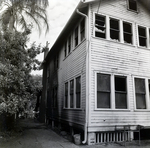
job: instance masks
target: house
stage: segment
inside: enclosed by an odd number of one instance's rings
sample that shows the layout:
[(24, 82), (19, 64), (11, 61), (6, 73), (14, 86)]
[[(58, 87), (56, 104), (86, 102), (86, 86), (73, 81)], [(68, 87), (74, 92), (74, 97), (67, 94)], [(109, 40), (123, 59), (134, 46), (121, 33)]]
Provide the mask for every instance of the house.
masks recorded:
[(150, 125), (150, 6), (150, 0), (82, 0), (79, 4), (54, 44), (45, 57), (43, 64), (43, 90), (41, 104), (42, 107), (40, 115), (40, 120), (48, 122), (53, 126), (64, 127), (71, 131), (72, 135), (81, 133), (82, 143), (93, 144), (116, 141), (122, 141), (135, 139), (140, 132), (141, 128), (147, 129)]

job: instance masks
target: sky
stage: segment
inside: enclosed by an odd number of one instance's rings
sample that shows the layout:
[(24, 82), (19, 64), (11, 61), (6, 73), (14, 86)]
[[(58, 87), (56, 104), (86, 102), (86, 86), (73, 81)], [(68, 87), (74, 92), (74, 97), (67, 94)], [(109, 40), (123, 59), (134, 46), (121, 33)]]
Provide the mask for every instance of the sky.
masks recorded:
[[(78, 4), (80, 0), (49, 0), (49, 6), (47, 10), (47, 13), (49, 25), (49, 32), (48, 32), (45, 37), (45, 32), (44, 28), (40, 37), (39, 34), (37, 30), (35, 29), (33, 29), (33, 32), (30, 38), (30, 41), (31, 43), (35, 41), (38, 45), (40, 42), (42, 46), (45, 46), (47, 40), (49, 43), (49, 47), (50, 49), (55, 42), (57, 38), (63, 29), (65, 25), (71, 16), (73, 12)], [(38, 74), (42, 75), (42, 70), (38, 71), (33, 71), (32, 74)], [(40, 61), (43, 61), (43, 54), (42, 54), (37, 57)]]

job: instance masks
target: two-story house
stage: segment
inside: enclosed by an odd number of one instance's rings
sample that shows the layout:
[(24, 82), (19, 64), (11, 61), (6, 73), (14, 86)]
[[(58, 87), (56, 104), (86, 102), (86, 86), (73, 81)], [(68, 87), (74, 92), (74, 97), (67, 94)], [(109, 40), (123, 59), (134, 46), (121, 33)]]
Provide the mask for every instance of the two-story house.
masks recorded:
[[(147, 128), (150, 124), (150, 6), (150, 0), (82, 0), (79, 4), (66, 25), (45, 58), (43, 64), (43, 91), (41, 103), (41, 107), (40, 120), (47, 121), (54, 126), (65, 126), (72, 131), (72, 134), (81, 133), (82, 137), (83, 143), (94, 144), (105, 142), (110, 142), (130, 140), (135, 138), (134, 130), (139, 131), (139, 127)], [(124, 132), (118, 128), (128, 130), (132, 132)]]

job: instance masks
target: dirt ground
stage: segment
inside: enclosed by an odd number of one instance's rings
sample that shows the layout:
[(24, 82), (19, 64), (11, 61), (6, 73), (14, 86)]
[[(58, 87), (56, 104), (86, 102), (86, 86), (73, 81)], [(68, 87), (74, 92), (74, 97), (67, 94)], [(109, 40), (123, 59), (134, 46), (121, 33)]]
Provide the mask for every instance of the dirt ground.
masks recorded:
[[(65, 137), (60, 135), (53, 131), (45, 125), (37, 122), (32, 119), (22, 119), (22, 121), (20, 122), (18, 130), (16, 134), (13, 134), (15, 133), (9, 135), (8, 133), (5, 135), (1, 133), (0, 134), (0, 148), (122, 148), (126, 147), (123, 145), (112, 143), (114, 144), (110, 144), (104, 145), (106, 144), (100, 145), (89, 146), (87, 145), (79, 145), (81, 146), (76, 145), (72, 142), (71, 142), (66, 138)], [(126, 148), (150, 148), (150, 141), (142, 141), (140, 147), (137, 142), (127, 143)]]

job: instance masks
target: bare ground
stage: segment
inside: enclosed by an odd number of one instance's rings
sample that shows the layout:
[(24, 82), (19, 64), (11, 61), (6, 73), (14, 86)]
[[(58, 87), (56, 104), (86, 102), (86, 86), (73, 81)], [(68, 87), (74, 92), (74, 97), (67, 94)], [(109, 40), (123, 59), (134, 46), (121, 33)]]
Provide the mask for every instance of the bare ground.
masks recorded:
[[(46, 125), (36, 122), (32, 119), (22, 119), (16, 131), (14, 131), (11, 133), (0, 133), (0, 148), (122, 148), (126, 147), (122, 144), (118, 144), (114, 143), (110, 144), (104, 144), (91, 146), (85, 145), (79, 145), (81, 146), (76, 145), (72, 142), (69, 141), (69, 140), (58, 134), (46, 126)], [(150, 141), (141, 141), (141, 145), (139, 146), (136, 140), (131, 143), (127, 143), (126, 148), (150, 148)]]

